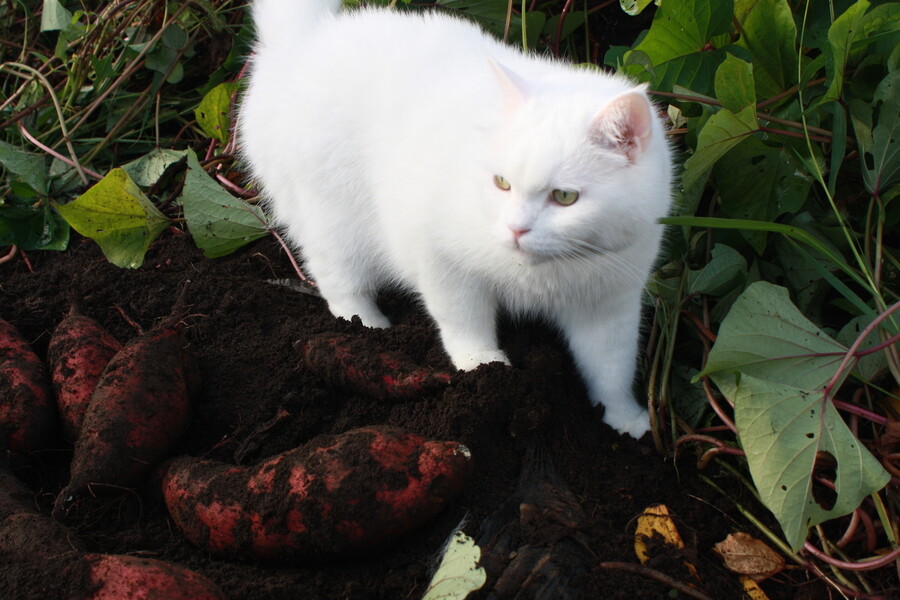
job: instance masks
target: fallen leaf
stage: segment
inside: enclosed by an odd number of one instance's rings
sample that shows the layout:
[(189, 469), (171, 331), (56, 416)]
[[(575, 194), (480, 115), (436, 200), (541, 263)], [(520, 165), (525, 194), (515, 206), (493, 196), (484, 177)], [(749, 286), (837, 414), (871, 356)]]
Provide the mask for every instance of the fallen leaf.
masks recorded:
[(879, 438), (877, 442), (878, 451), (884, 454), (890, 454), (896, 452), (900, 444), (900, 422), (896, 421), (887, 422), (883, 433)]
[(463, 600), (468, 597), (470, 593), (480, 589), (486, 581), (486, 571), (478, 565), (481, 558), (481, 550), (471, 537), (467, 536), (461, 531), (456, 531), (445, 549), (441, 563), (436, 571), (422, 600)]
[[(667, 507), (663, 504), (648, 506), (637, 520), (637, 526), (634, 539), (634, 547), (636, 555), (642, 564), (646, 564), (650, 558), (648, 547), (648, 541), (656, 536), (660, 536), (668, 545), (681, 550), (685, 545), (670, 515)], [(696, 569), (691, 563), (684, 561), (685, 566), (695, 578), (699, 579)]]
[(769, 600), (769, 598), (754, 579), (747, 575), (740, 575), (740, 581), (743, 587), (747, 597), (751, 600)]
[(744, 532), (738, 532), (727, 536), (725, 540), (716, 544), (714, 549), (723, 558), (726, 568), (736, 573), (748, 576), (757, 582), (765, 579), (783, 570), (785, 565), (784, 558), (773, 550), (763, 542)]

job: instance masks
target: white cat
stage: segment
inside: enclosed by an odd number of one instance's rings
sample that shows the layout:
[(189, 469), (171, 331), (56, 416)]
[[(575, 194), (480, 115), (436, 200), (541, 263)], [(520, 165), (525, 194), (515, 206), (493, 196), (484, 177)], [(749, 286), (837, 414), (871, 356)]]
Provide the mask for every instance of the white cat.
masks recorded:
[(542, 317), (562, 330), (594, 403), (603, 403), (605, 423), (637, 438), (649, 430), (648, 415), (632, 396), (643, 285), (658, 252), (662, 229), (656, 222), (669, 211), (671, 166), (664, 128), (644, 90), (625, 79), (526, 54), (500, 43), (469, 22), (435, 12), (413, 13), (372, 8), (339, 13), (340, 0), (255, 0), (252, 12), (259, 36), (239, 117), (239, 134), (244, 156), (262, 187), (275, 222), (297, 248), (333, 314), (348, 319), (356, 315), (369, 327), (389, 327), (389, 322), (375, 304), (376, 289), (394, 285), (417, 292), (439, 330), (444, 347), (457, 368), (467, 370), (491, 361), (509, 362), (497, 343), (497, 311)]

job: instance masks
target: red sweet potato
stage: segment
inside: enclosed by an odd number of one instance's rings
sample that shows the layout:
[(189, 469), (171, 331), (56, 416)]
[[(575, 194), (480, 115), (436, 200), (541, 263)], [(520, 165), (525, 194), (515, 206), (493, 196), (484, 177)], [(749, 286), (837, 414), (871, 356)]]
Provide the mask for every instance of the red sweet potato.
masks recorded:
[(363, 554), (381, 548), (395, 537), (410, 531), (441, 511), (462, 489), (473, 468), (468, 450), (458, 443), (427, 440), (415, 434), (391, 427), (367, 427), (335, 435), (321, 435), (303, 446), (275, 456), (253, 467), (244, 467), (189, 457), (174, 458), (166, 467), (163, 479), (163, 493), (170, 515), (191, 542), (217, 555), (293, 561)]
[(5, 560), (25, 560), (44, 559), (69, 553), (79, 549), (78, 541), (71, 535), (66, 527), (39, 513), (34, 494), (7, 469), (0, 465), (0, 556)]
[(333, 384), (379, 399), (399, 398), (406, 399), (418, 397), (427, 392), (448, 385), (450, 374), (415, 365), (407, 356), (399, 352), (385, 351), (371, 357), (370, 349), (361, 348), (355, 338), (349, 335), (329, 334), (319, 334), (297, 344), (307, 368)]
[(0, 318), (0, 450), (6, 449), (15, 452), (25, 453), (45, 448), (51, 440), (55, 432), (57, 419), (47, 367), (37, 356), (15, 327)]
[(92, 600), (222, 600), (225, 596), (211, 581), (196, 572), (159, 560), (122, 555), (94, 555), (88, 554), (81, 558), (89, 564), (91, 582), (96, 590), (86, 598)]
[(95, 320), (80, 314), (74, 303), (69, 313), (58, 325), (51, 336), (48, 348), (48, 359), (64, 436), (73, 443), (77, 440), (83, 418), (93, 392), (105, 367), (116, 353), (122, 348), (122, 344), (110, 334)]
[(104, 487), (113, 488), (135, 487), (155, 464), (167, 456), (182, 438), (188, 427), (191, 410), (191, 396), (195, 394), (199, 379), (195, 362), (186, 348), (178, 326), (170, 321), (128, 343), (108, 363), (93, 393), (84, 417), (72, 460), (69, 482), (56, 499), (53, 516), (62, 517), (69, 505), (89, 488), (93, 494)]
[(16, 569), (4, 569), (0, 574), (0, 598), (16, 598), (26, 595), (36, 597), (39, 592), (47, 600), (82, 598), (88, 600), (220, 600), (225, 597), (212, 582), (195, 572), (158, 560), (118, 555), (82, 554), (80, 542), (65, 526), (39, 513), (34, 501), (34, 494), (6, 469), (0, 466), (0, 556), (5, 563), (15, 563)]

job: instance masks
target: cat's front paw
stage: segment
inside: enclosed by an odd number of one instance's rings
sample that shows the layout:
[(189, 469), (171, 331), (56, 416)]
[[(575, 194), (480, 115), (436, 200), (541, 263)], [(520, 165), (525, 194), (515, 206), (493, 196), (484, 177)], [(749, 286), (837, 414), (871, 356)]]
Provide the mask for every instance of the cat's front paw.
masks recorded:
[(603, 417), (603, 421), (619, 433), (623, 435), (627, 434), (636, 439), (640, 439), (642, 436), (650, 431), (650, 424), (648, 412), (635, 406), (635, 411), (613, 411), (607, 410)]
[(452, 361), (457, 369), (466, 371), (473, 370), (480, 365), (495, 362), (500, 362), (510, 366), (510, 361), (504, 352), (500, 350), (485, 350), (487, 351), (467, 352), (461, 353), (451, 356)]

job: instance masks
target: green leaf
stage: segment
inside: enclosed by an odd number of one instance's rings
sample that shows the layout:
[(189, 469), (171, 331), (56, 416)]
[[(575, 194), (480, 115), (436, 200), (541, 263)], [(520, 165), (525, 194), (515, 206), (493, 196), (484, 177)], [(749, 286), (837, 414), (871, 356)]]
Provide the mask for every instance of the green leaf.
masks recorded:
[(205, 95), (195, 110), (195, 116), (200, 126), (208, 137), (218, 140), (224, 144), (228, 142), (230, 130), (232, 99), (238, 88), (238, 83), (223, 83), (216, 86)]
[[(850, 432), (829, 400), (824, 397), (823, 388), (832, 378), (848, 349), (824, 333), (793, 305), (786, 289), (766, 282), (756, 282), (748, 287), (735, 303), (722, 323), (702, 375), (709, 375), (723, 393), (735, 405), (735, 422), (754, 482), (761, 500), (778, 519), (788, 542), (795, 551), (802, 545), (811, 526), (848, 513), (855, 509), (865, 497), (883, 487), (889, 479), (887, 473)], [(830, 453), (837, 462), (836, 501), (831, 508), (820, 507), (813, 496), (812, 475), (818, 451)]]
[[(761, 501), (777, 518), (788, 543), (795, 552), (802, 548), (810, 527), (855, 511), (865, 498), (883, 488), (890, 480), (889, 474), (851, 432), (831, 402), (824, 400), (821, 390), (802, 387), (786, 382), (769, 381), (744, 374), (732, 399), (735, 405), (735, 421), (753, 480)], [(828, 453), (836, 462), (835, 503), (826, 509), (818, 504), (813, 493), (813, 472), (818, 452)]]
[(741, 36), (737, 44), (749, 52), (753, 59), (756, 92), (758, 98), (768, 98), (783, 92), (795, 84), (798, 60), (797, 41), (797, 31), (792, 12), (787, 0), (773, 0), (762, 2), (755, 0), (736, 0), (735, 13), (741, 29)]
[(803, 316), (790, 300), (787, 289), (765, 282), (755, 282), (742, 293), (721, 325), (717, 339), (702, 373), (710, 376), (727, 396), (732, 396), (737, 382), (736, 374), (749, 375), (770, 381), (790, 383), (799, 387), (812, 389), (823, 385), (833, 374), (847, 349), (826, 335), (815, 325)]
[(479, 590), (485, 583), (487, 578), (485, 568), (478, 566), (481, 556), (481, 550), (472, 538), (460, 531), (456, 531), (445, 550), (440, 564), (421, 600), (465, 600), (471, 592)]
[[(711, 94), (715, 73), (724, 56), (723, 51), (719, 50), (692, 53), (677, 57), (654, 66), (651, 81), (652, 88), (657, 90), (672, 92), (679, 86), (689, 89), (698, 94)], [(677, 102), (677, 100), (668, 99), (672, 102)], [(636, 56), (636, 53), (628, 56)]]
[(701, 51), (712, 37), (728, 31), (733, 15), (733, 0), (683, 0), (678, 2), (662, 2), (655, 14), (648, 35), (633, 49), (645, 52), (655, 66), (679, 56)]
[[(764, 221), (691, 216), (675, 216), (658, 219), (660, 224), (681, 227), (695, 227), (719, 229), (732, 229), (742, 231), (762, 231), (783, 234), (826, 256), (832, 265), (838, 268), (862, 287), (872, 294), (877, 293), (860, 274), (849, 265), (842, 256), (799, 227)], [(865, 303), (855, 302), (861, 313), (867, 314), (871, 313), (871, 308), (867, 307)], [(828, 281), (834, 286), (842, 285), (839, 280)], [(848, 300), (853, 297), (847, 293)]]
[(122, 166), (135, 183), (142, 187), (150, 187), (158, 182), (168, 167), (177, 162), (187, 157), (188, 152), (157, 148), (143, 156)]
[[(884, 352), (876, 352), (859, 358), (854, 371), (860, 378), (866, 381), (873, 381), (888, 365)], [(848, 322), (836, 336), (837, 340), (848, 347), (853, 345), (863, 329), (876, 318), (872, 315), (861, 315)], [(866, 350), (881, 342), (876, 329), (862, 343), (858, 350)]]
[(181, 198), (186, 222), (196, 245), (203, 250), (205, 256), (212, 258), (226, 255), (252, 241), (268, 234), (268, 223), (265, 215), (259, 207), (250, 205), (234, 197), (223, 189), (203, 171), (195, 154), (190, 150), (187, 160), (188, 169)]
[(54, 213), (45, 201), (32, 207), (0, 207), (0, 247), (14, 244), (22, 250), (64, 250), (68, 247), (69, 237), (69, 226), (60, 216)]
[(654, 1), (652, 0), (620, 0), (620, 5), (623, 11), (629, 15), (634, 16), (639, 14), (649, 5)]
[(716, 96), (722, 106), (732, 112), (736, 113), (747, 107), (756, 103), (756, 96), (754, 82), (753, 66), (749, 63), (739, 59), (730, 54), (726, 54), (725, 60), (721, 63), (716, 71), (714, 83)]
[(108, 260), (115, 265), (126, 268), (137, 268), (142, 264), (146, 251), (150, 244), (168, 224), (167, 218), (157, 210), (123, 168), (115, 168), (100, 181), (74, 201), (56, 206), (57, 211), (76, 231), (98, 243)]
[(685, 166), (682, 176), (682, 181), (685, 188), (691, 188), (697, 181), (706, 176), (717, 160), (752, 133), (759, 129), (755, 106), (749, 106), (737, 113), (724, 109), (711, 116), (704, 125), (699, 134), (697, 148), (693, 155), (685, 162)]
[(864, 34), (864, 26), (863, 16), (871, 4), (866, 0), (859, 0), (834, 21), (828, 31), (828, 37), (829, 45), (825, 48), (827, 81), (827, 90), (822, 101), (836, 100), (840, 98), (843, 87), (844, 77), (844, 71), (853, 43), (863, 38)]
[(900, 71), (895, 71), (888, 74), (881, 82), (876, 90), (872, 105), (873, 115), (878, 103), (876, 123), (871, 131), (871, 138), (863, 138), (859, 140), (862, 152), (862, 161), (863, 177), (867, 190), (874, 195), (880, 195), (896, 183), (900, 169), (900, 116), (900, 100), (898, 90), (900, 82)]
[(44, 156), (28, 152), (7, 143), (0, 141), (0, 163), (10, 172), (18, 176), (21, 181), (40, 194), (47, 195), (49, 190), (47, 175), (47, 164)]
[[(713, 176), (720, 193), (720, 201), (723, 211), (733, 218), (772, 221), (784, 213), (794, 213), (800, 210), (807, 198), (813, 181), (807, 173), (802, 164), (786, 146), (770, 147), (755, 137), (749, 136), (719, 159), (713, 169)], [(745, 232), (744, 236), (759, 254), (763, 252), (766, 242), (765, 232)]]
[(52, 31), (63, 31), (69, 28), (73, 15), (57, 0), (43, 0), (43, 5), (41, 17), (41, 32)]
[(715, 296), (724, 295), (745, 280), (747, 273), (747, 262), (741, 254), (729, 246), (722, 244), (716, 244), (711, 251), (711, 260), (701, 269), (689, 272), (687, 288), (688, 294), (707, 294)]

